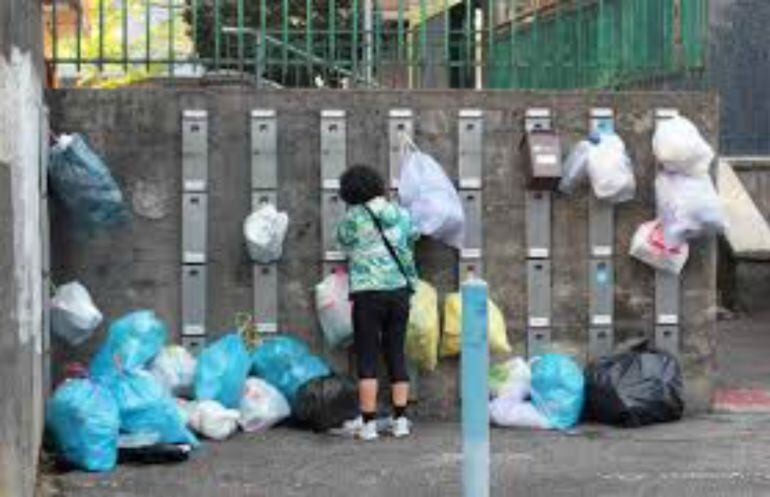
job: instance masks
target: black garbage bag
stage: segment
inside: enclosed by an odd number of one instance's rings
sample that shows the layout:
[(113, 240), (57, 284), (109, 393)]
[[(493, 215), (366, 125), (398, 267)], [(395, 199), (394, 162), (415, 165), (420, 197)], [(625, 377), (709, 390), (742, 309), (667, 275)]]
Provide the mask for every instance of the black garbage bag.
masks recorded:
[(625, 427), (637, 427), (657, 423), (669, 422), (681, 419), (684, 409), (682, 372), (676, 358), (665, 352), (650, 350), (645, 347), (601, 359), (588, 368), (587, 375), (587, 415), (590, 419), (603, 423)]
[(358, 413), (358, 393), (355, 385), (350, 379), (334, 374), (329, 376), (314, 379), (309, 381), (298, 390), (293, 413), (294, 420), (301, 426), (320, 432), (341, 426), (344, 421), (354, 418)]

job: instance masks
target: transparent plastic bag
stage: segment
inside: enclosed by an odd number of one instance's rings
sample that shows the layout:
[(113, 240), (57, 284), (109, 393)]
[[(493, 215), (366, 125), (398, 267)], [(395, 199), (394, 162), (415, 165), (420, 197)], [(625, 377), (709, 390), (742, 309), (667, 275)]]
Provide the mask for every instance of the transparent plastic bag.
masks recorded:
[(657, 207), (659, 216), (663, 226), (664, 241), (667, 246), (680, 246), (688, 240), (704, 236), (724, 233), (726, 222), (722, 204), (711, 179), (709, 175), (695, 176), (660, 172), (655, 181)]
[(248, 378), (245, 384), (240, 406), (240, 414), (239, 423), (244, 432), (254, 432), (266, 430), (290, 416), (291, 412), (289, 404), (283, 395), (274, 387), (262, 379), (256, 378)]
[(168, 332), (165, 324), (151, 310), (143, 310), (129, 313), (115, 321), (109, 326), (107, 339), (94, 357), (90, 365), (90, 371), (93, 376), (113, 375), (126, 371), (133, 371), (145, 367), (159, 352), (166, 341)]
[(458, 192), (442, 168), (431, 156), (416, 150), (407, 150), (402, 158), (398, 190), (400, 203), (407, 209), (419, 231), (452, 247), (462, 248), (464, 240), (465, 213)]
[(489, 370), (489, 392), (492, 397), (503, 397), (514, 398), (522, 401), (528, 398), (531, 392), (531, 372), (529, 364), (522, 357), (515, 357), (507, 361), (493, 365)]
[(250, 357), (241, 336), (236, 333), (230, 333), (220, 338), (205, 348), (198, 357), (194, 379), (195, 399), (200, 400), (214, 400), (220, 403), (226, 408), (235, 409), (239, 407), (244, 385), (251, 365)]
[(284, 212), (278, 212), (272, 203), (265, 203), (248, 216), (244, 222), (243, 229), (247, 247), (252, 260), (259, 263), (266, 264), (277, 261), (282, 257), (283, 246), (289, 223), (289, 216)]
[(115, 467), (117, 460), (120, 420), (118, 406), (111, 392), (103, 386), (89, 379), (70, 379), (61, 384), (56, 390), (52, 398), (47, 401), (46, 424), (53, 437), (57, 450), (67, 462), (88, 471), (109, 471)]
[(561, 354), (549, 353), (534, 358), (531, 362), (531, 372), (532, 376), (531, 385), (532, 390), (531, 395), (533, 403), (538, 410), (547, 418), (551, 426), (560, 430), (570, 429), (580, 420), (585, 400), (585, 382), (583, 372), (578, 364), (571, 357)]
[(495, 425), (503, 427), (509, 427), (539, 429), (546, 430), (551, 429), (551, 424), (546, 416), (545, 416), (536, 408), (532, 402), (519, 399), (514, 396), (501, 396), (491, 401), (489, 406), (490, 420)]
[(219, 403), (213, 400), (203, 400), (188, 403), (186, 407), (189, 426), (197, 433), (209, 439), (222, 441), (233, 435), (238, 430), (238, 422), (240, 418), (240, 411), (233, 409), (227, 409)]
[(568, 194), (572, 194), (583, 181), (587, 175), (588, 158), (593, 144), (587, 140), (582, 140), (572, 148), (563, 165), (563, 171), (562, 178), (559, 185), (559, 190), (563, 193)]
[(196, 368), (196, 360), (184, 347), (177, 345), (171, 345), (162, 349), (151, 364), (150, 371), (153, 375), (164, 387), (169, 392), (175, 395), (179, 395), (184, 393), (192, 387)]
[(80, 282), (74, 281), (57, 288), (50, 305), (51, 330), (71, 345), (76, 346), (87, 340), (103, 320), (102, 314), (95, 305), (87, 289)]
[(52, 188), (65, 205), (77, 226), (87, 231), (117, 227), (129, 219), (129, 212), (122, 193), (107, 167), (102, 160), (89, 146), (80, 134), (62, 136), (51, 150), (48, 172)]
[(410, 311), (405, 340), (405, 351), (408, 358), (419, 368), (424, 371), (433, 371), (436, 367), (438, 360), (438, 347), (440, 335), (438, 296), (436, 289), (424, 281), (418, 281), (411, 299)]
[(652, 144), (655, 157), (665, 170), (674, 173), (678, 173), (693, 176), (703, 176), (709, 173), (710, 165), (714, 157), (714, 152), (711, 146), (707, 143), (693, 123), (681, 115), (662, 121), (657, 125)]
[(636, 184), (630, 159), (626, 151), (625, 145), (619, 136), (613, 133), (602, 133), (597, 143), (588, 149), (587, 169), (594, 194), (599, 199), (614, 203), (621, 203), (632, 199), (635, 194)]
[(675, 274), (679, 274), (686, 263), (689, 255), (689, 245), (685, 243), (681, 245), (671, 247), (666, 244), (664, 238), (662, 224), (658, 219), (641, 224), (633, 236), (630, 248), (630, 255), (656, 269)]
[(349, 285), (347, 272), (343, 269), (337, 269), (326, 277), (315, 288), (316, 309), (323, 334), (327, 344), (333, 348), (349, 345), (352, 341), (353, 334), (352, 313), (352, 304), (349, 299)]

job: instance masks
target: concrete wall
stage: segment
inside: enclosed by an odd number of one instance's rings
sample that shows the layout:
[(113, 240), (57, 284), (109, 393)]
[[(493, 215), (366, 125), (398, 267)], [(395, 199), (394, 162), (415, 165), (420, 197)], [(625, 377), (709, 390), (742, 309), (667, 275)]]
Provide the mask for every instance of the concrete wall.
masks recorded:
[[(522, 134), (523, 113), (527, 107), (549, 105), (556, 110), (556, 125), (569, 142), (585, 133), (588, 108), (598, 105), (616, 108), (619, 128), (637, 167), (639, 194), (635, 201), (617, 209), (615, 305), (619, 340), (653, 333), (653, 271), (625, 255), (637, 224), (653, 217), (653, 181), (655, 170), (650, 144), (653, 127), (652, 109), (659, 106), (677, 107), (696, 122), (712, 143), (718, 138), (716, 98), (703, 94), (652, 93), (624, 94), (496, 92), (257, 92), (245, 89), (215, 88), (193, 91), (149, 90), (92, 91), (62, 90), (48, 94), (56, 130), (84, 132), (114, 171), (135, 211), (134, 223), (124, 231), (85, 241), (72, 236), (66, 218), (53, 221), (53, 260), (56, 282), (79, 278), (89, 287), (108, 320), (134, 308), (154, 307), (177, 333), (179, 325), (181, 147), (180, 118), (184, 108), (206, 108), (209, 112), (209, 331), (213, 336), (232, 328), (234, 313), (251, 309), (251, 272), (241, 237), (241, 223), (249, 210), (249, 109), (274, 108), (278, 113), (280, 172), (279, 205), (293, 217), (281, 266), (280, 315), (283, 328), (306, 336), (321, 349), (313, 307), (313, 288), (320, 274), (319, 113), (324, 107), (348, 110), (348, 161), (370, 163), (384, 170), (388, 159), (387, 117), (389, 108), (408, 107), (416, 111), (416, 143), (437, 158), (454, 176), (457, 162), (457, 113), (462, 107), (485, 109), (485, 245), (487, 274), (493, 296), (505, 313), (512, 342), (522, 352), (526, 309), (524, 181), (518, 147)], [(584, 353), (587, 340), (588, 199), (584, 193), (573, 198), (557, 197), (554, 203), (553, 304), (554, 339), (558, 348)], [(691, 409), (704, 409), (709, 403), (715, 349), (716, 247), (712, 240), (695, 243), (683, 276), (684, 355)], [(421, 377), (420, 413), (436, 417), (451, 417), (457, 413), (457, 360), (444, 360), (436, 373)], [(418, 255), (422, 274), (443, 292), (456, 288), (455, 253), (430, 242), (421, 242)], [(55, 343), (56, 364), (88, 359), (105, 334), (101, 329), (90, 342), (76, 349)]]
[(0, 3), (0, 271), (3, 275), (3, 282), (0, 286), (0, 401), (0, 496), (29, 496), (33, 493), (42, 423), (41, 316), (42, 287), (41, 282), (42, 268), (40, 226), (40, 151), (42, 99), (42, 34), (40, 2), (25, 0), (5, 0)]

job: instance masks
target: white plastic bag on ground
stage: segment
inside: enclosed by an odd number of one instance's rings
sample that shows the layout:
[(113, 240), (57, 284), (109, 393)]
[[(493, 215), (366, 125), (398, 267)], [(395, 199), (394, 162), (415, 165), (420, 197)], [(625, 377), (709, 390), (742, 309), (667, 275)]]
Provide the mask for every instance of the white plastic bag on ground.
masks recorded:
[(198, 433), (210, 439), (222, 441), (230, 437), (238, 428), (238, 422), (240, 418), (240, 412), (237, 410), (227, 409), (217, 402), (212, 400), (204, 400), (189, 403), (185, 406), (188, 411), (188, 423), (191, 428)]
[(640, 224), (633, 237), (630, 249), (630, 255), (656, 269), (669, 272), (675, 274), (679, 274), (687, 261), (689, 254), (689, 247), (686, 243), (679, 246), (670, 247), (665, 244), (661, 222), (658, 219)]
[(491, 422), (497, 426), (539, 429), (551, 429), (551, 426), (547, 418), (536, 409), (532, 402), (527, 401), (523, 401), (515, 397), (508, 396), (506, 397), (499, 397), (490, 402), (489, 409)]
[(681, 245), (690, 239), (706, 235), (723, 233), (726, 223), (721, 202), (711, 179), (709, 175), (693, 176), (661, 172), (656, 179), (656, 198), (658, 213), (663, 225), (663, 231), (665, 243), (668, 247)]
[(184, 347), (177, 345), (169, 345), (161, 350), (154, 360), (150, 367), (150, 371), (153, 375), (164, 387), (169, 392), (174, 395), (180, 395), (192, 387), (193, 383), (196, 365), (196, 360)]
[(443, 242), (448, 245), (459, 249), (463, 247), (465, 217), (464, 210), (458, 192), (442, 168), (430, 155), (414, 150), (408, 150), (402, 158), (398, 189), (400, 202), (409, 212), (415, 224), (421, 233)]
[(240, 406), (240, 416), (239, 423), (244, 432), (253, 432), (265, 430), (287, 418), (291, 413), (289, 404), (283, 395), (273, 386), (261, 379), (255, 378), (248, 378), (245, 384), (243, 396)]
[(559, 189), (562, 193), (569, 194), (573, 193), (587, 175), (588, 156), (593, 145), (589, 140), (582, 140), (575, 145), (570, 152), (564, 163), (562, 178), (559, 185)]
[(625, 202), (632, 199), (635, 194), (636, 184), (630, 159), (626, 151), (625, 145), (619, 136), (613, 133), (605, 133), (600, 135), (598, 143), (588, 148), (587, 170), (595, 196), (600, 199), (615, 203)]
[(248, 216), (244, 222), (243, 231), (249, 253), (253, 261), (264, 264), (272, 263), (280, 259), (282, 255), (283, 243), (288, 229), (289, 219), (287, 213), (277, 211), (274, 205), (270, 203), (263, 203), (260, 207)]
[(678, 116), (664, 120), (657, 125), (652, 144), (655, 157), (667, 171), (694, 176), (708, 175), (710, 165), (714, 157), (714, 151), (702, 136), (694, 124), (686, 118), (681, 116)]
[(341, 269), (337, 269), (322, 280), (316, 287), (315, 292), (317, 313), (326, 342), (332, 348), (347, 345), (352, 339), (353, 334), (352, 315), (352, 304), (349, 299), (349, 285), (347, 272)]
[(74, 281), (58, 287), (51, 301), (50, 308), (51, 330), (75, 347), (88, 339), (93, 332), (101, 323), (103, 319), (102, 313), (96, 307), (88, 291), (81, 283)]
[(522, 401), (529, 397), (531, 390), (531, 372), (528, 364), (522, 357), (515, 357), (507, 361), (494, 365), (490, 368), (489, 375), (489, 389), (491, 397), (503, 397), (516, 398)]

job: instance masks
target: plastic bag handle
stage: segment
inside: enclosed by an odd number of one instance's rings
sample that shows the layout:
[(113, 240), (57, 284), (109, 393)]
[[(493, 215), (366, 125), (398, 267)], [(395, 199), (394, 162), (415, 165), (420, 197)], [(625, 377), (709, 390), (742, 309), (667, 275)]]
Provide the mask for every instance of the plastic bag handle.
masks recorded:
[(409, 150), (419, 152), (420, 150), (413, 140), (404, 130), (400, 131), (401, 149), (401, 153), (404, 154)]

